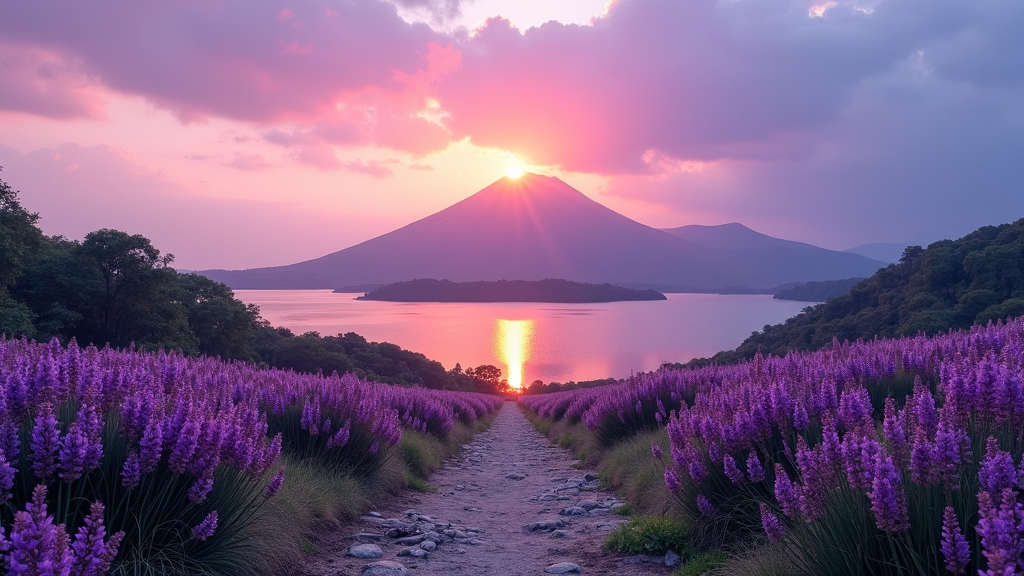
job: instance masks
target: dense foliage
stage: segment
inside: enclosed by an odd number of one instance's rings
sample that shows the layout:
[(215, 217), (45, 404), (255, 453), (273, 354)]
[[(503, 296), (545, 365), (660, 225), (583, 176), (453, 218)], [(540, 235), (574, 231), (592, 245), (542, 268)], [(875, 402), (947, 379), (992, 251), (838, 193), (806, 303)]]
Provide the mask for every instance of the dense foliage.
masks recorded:
[(669, 456), (654, 448), (654, 457), (666, 459), (665, 482), (693, 527), (692, 542), (711, 547), (768, 540), (784, 550), (794, 574), (1020, 574), (1024, 566), (1024, 318), (930, 337), (918, 336), (831, 345), (817, 352), (794, 352), (782, 357), (756, 355), (752, 361), (687, 370), (667, 368), (622, 385), (520, 398), (520, 403), (543, 418), (584, 422), (603, 442), (612, 443), (641, 431), (666, 427), (670, 441)]
[(561, 279), (546, 279), (538, 281), (512, 280), (460, 282), (431, 279), (417, 279), (385, 285), (368, 293), (357, 299), (403, 302), (547, 302), (570, 303), (596, 303), (600, 302), (665, 300), (666, 296), (654, 290), (638, 290), (610, 284), (595, 284), (575, 282)]
[(173, 255), (161, 253), (146, 237), (104, 228), (90, 233), (81, 241), (45, 236), (37, 226), (39, 215), (24, 210), (15, 191), (0, 179), (0, 334), (46, 341), (55, 337), (66, 343), (73, 338), (79, 342), (151, 350), (173, 350), (188, 356), (205, 355), (310, 373), (349, 373), (378, 382), (433, 388), (497, 393), (501, 385), (500, 370), (495, 378), (487, 365), (474, 370), (446, 370), (439, 362), (389, 343), (370, 342), (355, 333), (322, 337), (314, 332), (297, 335), (286, 329), (272, 327), (260, 317), (258, 307), (238, 301), (229, 287), (200, 275), (179, 273), (172, 268)]
[(1024, 218), (1011, 224), (984, 227), (958, 240), (945, 240), (931, 244), (927, 249), (913, 246), (906, 249), (900, 263), (888, 266), (842, 295), (775, 326), (766, 326), (762, 332), (755, 332), (735, 350), (720, 353), (713, 358), (717, 363), (752, 357), (759, 349), (762, 353), (783, 354), (790, 350), (815, 350), (827, 345), (836, 337), (839, 341), (911, 335), (921, 332), (933, 334), (1001, 318), (1024, 315)]
[(812, 281), (798, 284), (779, 289), (774, 294), (774, 299), (814, 302), (825, 302), (830, 299), (846, 294), (857, 284), (864, 280), (864, 278), (851, 278), (838, 280)]
[(117, 574), (254, 574), (266, 569), (246, 532), (285, 481), (279, 455), (317, 462), (321, 467), (355, 478), (372, 475), (391, 455), (405, 429), (443, 439), (459, 420), (468, 424), (498, 409), (503, 400), (494, 396), (399, 387), (364, 381), (352, 375), (324, 377), (172, 354), (61, 346), (55, 338), (48, 345), (0, 338), (0, 535), (0, 563), (6, 562), (12, 574), (104, 574), (109, 567)]

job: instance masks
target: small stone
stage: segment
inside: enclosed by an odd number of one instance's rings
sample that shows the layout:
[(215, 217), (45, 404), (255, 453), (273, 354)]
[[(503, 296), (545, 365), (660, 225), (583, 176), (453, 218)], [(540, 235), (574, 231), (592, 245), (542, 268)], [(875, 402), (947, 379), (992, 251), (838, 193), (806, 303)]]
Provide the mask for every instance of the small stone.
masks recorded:
[(427, 534), (419, 534), (400, 538), (394, 541), (396, 544), (404, 546), (410, 546), (419, 544), (428, 538)]
[(360, 521), (369, 522), (380, 524), (384, 523), (384, 519), (378, 516), (371, 516), (368, 515), (360, 517)]
[(464, 554), (466, 553), (466, 549), (460, 547), (456, 547), (451, 551), (455, 554)]
[(570, 562), (560, 562), (546, 567), (544, 571), (551, 574), (561, 574), (578, 573), (582, 571), (579, 566)]
[(437, 549), (437, 545), (434, 541), (430, 540), (426, 540), (420, 544), (420, 548), (428, 552), (431, 552)]
[(562, 510), (560, 514), (564, 516), (588, 516), (589, 514), (587, 510), (578, 506), (573, 507), (569, 507)]
[(371, 559), (380, 558), (383, 554), (381, 548), (375, 544), (360, 544), (349, 547), (346, 555), (362, 559)]
[(664, 564), (669, 567), (678, 567), (681, 563), (681, 556), (670, 550), (665, 553), (664, 559)]
[(551, 501), (555, 500), (559, 497), (558, 496), (554, 494), (545, 494), (540, 496), (539, 500), (542, 501)]
[(408, 573), (408, 569), (400, 563), (392, 561), (379, 561), (370, 564), (364, 567), (361, 572), (362, 576), (406, 576)]
[(570, 538), (570, 534), (564, 530), (556, 530), (551, 533), (551, 538)]
[(588, 511), (592, 510), (601, 506), (599, 503), (593, 500), (582, 500), (575, 505), (582, 508)]
[(400, 551), (396, 554), (400, 557), (410, 557), (420, 559), (426, 558), (428, 555), (428, 551), (418, 547), (414, 548), (407, 548)]
[(467, 543), (471, 545), (482, 545), (483, 541), (477, 538), (470, 538)]
[(414, 509), (409, 509), (404, 512), (404, 514), (408, 517), (419, 515), (419, 512)]
[(367, 516), (369, 516), (377, 518), (383, 518), (383, 516), (381, 513), (374, 511), (369, 511), (371, 512), (367, 512)]
[(600, 475), (595, 473), (588, 473), (584, 475), (584, 481), (589, 482), (595, 481), (600, 479)]
[(513, 473), (506, 475), (507, 480), (508, 479), (515, 480), (522, 480), (526, 478), (526, 475), (518, 473)]
[(466, 489), (465, 488), (463, 485), (455, 485), (454, 488), (454, 490), (458, 491), (462, 491)]

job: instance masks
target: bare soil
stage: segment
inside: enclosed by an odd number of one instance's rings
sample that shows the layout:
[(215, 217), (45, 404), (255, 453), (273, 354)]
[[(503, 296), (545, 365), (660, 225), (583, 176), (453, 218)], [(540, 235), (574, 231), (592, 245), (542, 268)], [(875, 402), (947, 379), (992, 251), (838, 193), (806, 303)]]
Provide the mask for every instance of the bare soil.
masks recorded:
[[(577, 462), (568, 451), (552, 445), (533, 428), (514, 402), (505, 404), (490, 429), (478, 436), (430, 480), (437, 493), (407, 492), (386, 507), (360, 519), (320, 546), (303, 571), (310, 576), (358, 576), (368, 564), (383, 560), (403, 563), (410, 576), (543, 575), (546, 567), (563, 561), (577, 564), (584, 575), (667, 575), (672, 571), (656, 558), (628, 557), (601, 549), (604, 538), (626, 519), (610, 511), (617, 501), (613, 493), (600, 490), (594, 473), (574, 468)], [(428, 534), (438, 545), (423, 558), (397, 555), (422, 548), (418, 545), (401, 544), (385, 534), (397, 526), (414, 534)], [(380, 547), (383, 555), (375, 559), (360, 559), (345, 555), (351, 546), (370, 542)], [(601, 503), (585, 515), (566, 516), (559, 513), (587, 501), (586, 507)], [(528, 531), (530, 524), (561, 521), (563, 525), (552, 531), (541, 528)]]

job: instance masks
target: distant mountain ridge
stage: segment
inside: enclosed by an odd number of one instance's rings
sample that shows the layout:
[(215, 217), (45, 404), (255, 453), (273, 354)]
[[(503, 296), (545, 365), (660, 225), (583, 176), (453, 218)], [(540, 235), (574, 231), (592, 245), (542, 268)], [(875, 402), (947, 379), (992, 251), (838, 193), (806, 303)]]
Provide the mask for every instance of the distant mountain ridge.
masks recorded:
[[(771, 238), (736, 224), (719, 227), (684, 227), (667, 232), (638, 223), (598, 203), (556, 178), (524, 173), (519, 179), (503, 178), (471, 196), (439, 212), (381, 236), (319, 258), (290, 265), (237, 271), (208, 270), (201, 273), (236, 289), (334, 289), (345, 286), (388, 284), (420, 278), (444, 278), (456, 282), (560, 278), (577, 282), (621, 284), (632, 283), (713, 289), (719, 287), (770, 288), (784, 283), (869, 276), (884, 263), (858, 255), (821, 249), (810, 245)], [(726, 240), (724, 247), (714, 245), (715, 234)]]

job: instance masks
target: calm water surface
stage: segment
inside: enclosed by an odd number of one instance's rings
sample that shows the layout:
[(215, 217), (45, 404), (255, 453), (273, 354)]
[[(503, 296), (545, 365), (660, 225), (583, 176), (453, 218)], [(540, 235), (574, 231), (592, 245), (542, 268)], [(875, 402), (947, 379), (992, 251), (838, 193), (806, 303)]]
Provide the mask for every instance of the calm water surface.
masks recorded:
[(386, 341), (423, 354), (451, 369), (458, 361), (463, 367), (492, 364), (500, 367), (513, 385), (539, 379), (547, 382), (630, 376), (631, 371), (651, 371), (664, 362), (680, 362), (734, 348), (754, 330), (783, 321), (799, 312), (807, 303), (775, 300), (769, 295), (669, 294), (667, 301), (623, 302), (599, 304), (485, 303), (398, 303), (354, 300), (359, 294), (336, 294), (326, 290), (237, 290), (237, 298), (260, 306), (262, 316), (275, 326), (287, 327), (298, 334), (314, 330), (325, 336), (354, 331), (372, 341)]

